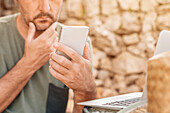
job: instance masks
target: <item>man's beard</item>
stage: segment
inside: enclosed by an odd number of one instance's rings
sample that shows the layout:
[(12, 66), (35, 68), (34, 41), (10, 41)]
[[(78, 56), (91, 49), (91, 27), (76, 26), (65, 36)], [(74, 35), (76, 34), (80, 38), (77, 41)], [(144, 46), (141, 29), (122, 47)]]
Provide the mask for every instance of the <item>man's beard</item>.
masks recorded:
[[(52, 14), (48, 13), (40, 13), (34, 17), (32, 21), (29, 22), (31, 22), (35, 25), (36, 29), (36, 31), (42, 32), (49, 28), (49, 26), (53, 24), (56, 20), (55, 18), (54, 20), (54, 16)], [(42, 18), (43, 17), (48, 17), (49, 19), (49, 21), (45, 20), (38, 21), (38, 22), (37, 24), (36, 19)], [(40, 23), (41, 25), (46, 24), (44, 23), (49, 24), (47, 27), (43, 28), (39, 27)]]
[[(48, 28), (49, 28), (49, 26), (53, 24), (56, 20), (55, 18), (54, 20), (54, 16), (52, 14), (48, 13), (41, 13), (39, 14), (33, 18), (33, 21), (32, 21), (36, 27), (36, 30), (39, 31), (44, 31)], [(41, 23), (39, 24), (43, 24), (48, 23), (49, 24), (48, 27), (42, 28), (44, 29), (38, 27), (38, 23), (35, 22), (37, 18), (38, 19), (42, 17), (48, 17), (50, 20), (49, 21), (45, 20), (37, 21)]]
[[(57, 21), (57, 19), (55, 19), (53, 15), (49, 13), (40, 13), (34, 17), (33, 20), (30, 20), (26, 21), (25, 17), (22, 15), (24, 22), (29, 26), (30, 21), (31, 22), (35, 25), (36, 31), (41, 32), (42, 32), (49, 28), (49, 26), (53, 24), (53, 23)], [(43, 29), (39, 28), (36, 22), (34, 21), (39, 18), (44, 17), (44, 16), (49, 18), (51, 20), (47, 28)], [(39, 22), (41, 22), (41, 24), (42, 24), (48, 21), (44, 20), (43, 20)]]

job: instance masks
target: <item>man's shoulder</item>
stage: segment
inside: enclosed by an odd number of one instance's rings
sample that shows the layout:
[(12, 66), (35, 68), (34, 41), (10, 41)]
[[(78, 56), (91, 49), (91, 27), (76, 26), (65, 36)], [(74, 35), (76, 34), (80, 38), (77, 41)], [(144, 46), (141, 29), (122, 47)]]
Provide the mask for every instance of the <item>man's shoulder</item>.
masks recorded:
[(3, 31), (9, 26), (10, 27), (11, 22), (14, 20), (17, 14), (15, 14), (11, 15), (2, 17), (0, 17), (0, 32), (1, 34), (5, 32)]
[(0, 17), (0, 24), (3, 24), (8, 23), (12, 20), (18, 15), (16, 14), (12, 14), (14, 15), (3, 16), (5, 17)]
[(5, 28), (4, 28), (9, 21), (8, 17), (9, 18), (10, 17), (6, 16), (4, 17), (0, 17), (0, 32), (2, 35), (2, 31), (3, 32)]
[(3, 45), (5, 45), (2, 43), (7, 43), (9, 38), (9, 34), (11, 33), (11, 29), (13, 28), (13, 24), (15, 23), (13, 23), (15, 19), (16, 15), (17, 14), (15, 14), (11, 15), (2, 17), (0, 17), (0, 41), (1, 39), (0, 44), (0, 46), (1, 50)]

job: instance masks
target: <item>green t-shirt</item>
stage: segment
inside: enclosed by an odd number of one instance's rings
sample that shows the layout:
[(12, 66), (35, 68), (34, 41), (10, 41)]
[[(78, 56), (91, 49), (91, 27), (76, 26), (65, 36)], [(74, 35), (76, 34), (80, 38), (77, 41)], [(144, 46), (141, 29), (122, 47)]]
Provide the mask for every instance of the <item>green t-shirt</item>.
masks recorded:
[[(63, 113), (65, 112), (68, 98), (68, 89), (63, 83), (56, 79), (52, 77), (50, 73), (49, 72), (49, 63), (48, 63), (42, 67), (38, 70), (37, 70), (24, 88), (11, 104), (2, 112), (5, 113)], [(3, 17), (0, 18), (0, 78), (6, 74), (11, 68), (15, 66), (18, 61), (20, 60), (24, 53), (24, 47), (25, 41), (24, 40), (19, 33), (16, 27), (16, 20), (17, 14), (14, 14), (14, 15)], [(59, 23), (57, 27), (59, 31), (61, 27)], [(89, 44), (90, 42), (90, 49), (91, 47), (91, 43), (89, 39), (88, 40)]]

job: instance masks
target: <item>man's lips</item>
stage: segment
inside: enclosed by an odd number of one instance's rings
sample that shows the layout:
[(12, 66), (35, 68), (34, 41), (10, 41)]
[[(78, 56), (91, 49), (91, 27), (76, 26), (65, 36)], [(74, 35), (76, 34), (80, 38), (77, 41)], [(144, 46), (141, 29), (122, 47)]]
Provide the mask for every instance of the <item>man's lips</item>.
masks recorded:
[(37, 18), (37, 20), (44, 21), (46, 20), (47, 21), (52, 19), (46, 16), (42, 16), (42, 17)]

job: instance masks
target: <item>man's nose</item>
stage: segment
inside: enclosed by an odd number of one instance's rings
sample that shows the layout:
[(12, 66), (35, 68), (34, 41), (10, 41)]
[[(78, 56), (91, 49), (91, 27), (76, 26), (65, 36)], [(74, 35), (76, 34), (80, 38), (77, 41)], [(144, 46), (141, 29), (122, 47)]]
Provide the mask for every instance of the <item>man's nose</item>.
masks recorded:
[(50, 9), (49, 0), (40, 0), (40, 4), (39, 7), (42, 12), (48, 12)]

